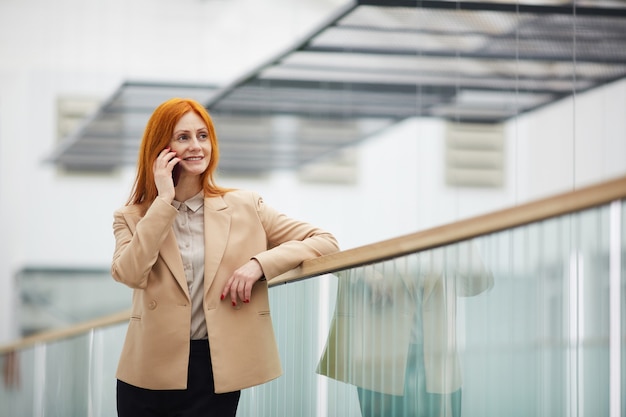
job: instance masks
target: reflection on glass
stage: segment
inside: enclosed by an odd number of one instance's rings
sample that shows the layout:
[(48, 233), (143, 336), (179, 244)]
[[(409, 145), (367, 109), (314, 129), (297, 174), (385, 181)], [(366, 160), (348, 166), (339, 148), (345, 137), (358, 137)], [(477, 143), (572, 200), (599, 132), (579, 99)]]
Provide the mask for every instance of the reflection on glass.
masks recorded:
[(20, 385), (20, 376), (19, 361), (18, 352), (12, 351), (3, 356), (2, 367), (3, 380), (4, 386), (8, 389), (19, 389)]
[(458, 354), (456, 297), (475, 296), (491, 288), (494, 281), (491, 272), (486, 268), (473, 244), (464, 243), (457, 245), (411, 255), (398, 259), (347, 271), (339, 275), (337, 305), (326, 348), (319, 365), (318, 373), (356, 386), (363, 417), (388, 416), (436, 416), (441, 415), (461, 416), (461, 375)]
[[(271, 288), (271, 309), (284, 371), (283, 377), (243, 392), (238, 416), (360, 417), (371, 416), (494, 416), (626, 416), (625, 352), (626, 322), (626, 211), (622, 205), (605, 206), (441, 247)], [(115, 416), (115, 370), (126, 326), (126, 322), (51, 343), (41, 344), (0, 356), (0, 417), (31, 416)]]

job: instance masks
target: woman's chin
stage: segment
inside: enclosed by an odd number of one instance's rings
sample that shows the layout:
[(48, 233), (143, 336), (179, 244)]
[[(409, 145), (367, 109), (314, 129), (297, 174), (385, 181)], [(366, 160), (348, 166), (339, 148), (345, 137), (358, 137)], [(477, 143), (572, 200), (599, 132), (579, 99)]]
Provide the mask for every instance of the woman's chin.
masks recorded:
[(207, 167), (205, 164), (197, 164), (187, 165), (183, 166), (185, 174), (191, 176), (199, 176), (203, 174), (206, 171)]

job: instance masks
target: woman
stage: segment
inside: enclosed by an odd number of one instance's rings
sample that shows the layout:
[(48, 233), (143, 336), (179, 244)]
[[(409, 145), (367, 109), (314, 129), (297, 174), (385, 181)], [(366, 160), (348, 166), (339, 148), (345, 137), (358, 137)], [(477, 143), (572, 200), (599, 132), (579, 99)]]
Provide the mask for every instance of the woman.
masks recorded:
[(235, 416), (241, 390), (277, 378), (282, 372), (269, 311), (267, 281), (299, 265), (302, 261), (338, 251), (337, 242), (331, 234), (309, 224), (292, 219), (265, 205), (262, 199), (253, 192), (223, 188), (216, 185), (213, 177), (219, 158), (217, 138), (211, 118), (203, 106), (194, 100), (174, 98), (163, 103), (155, 110), (147, 124), (140, 147), (137, 175), (132, 193), (126, 205), (115, 212), (113, 226), (116, 242), (112, 265), (112, 277), (134, 289), (131, 316), (117, 371), (117, 404), (119, 416)]

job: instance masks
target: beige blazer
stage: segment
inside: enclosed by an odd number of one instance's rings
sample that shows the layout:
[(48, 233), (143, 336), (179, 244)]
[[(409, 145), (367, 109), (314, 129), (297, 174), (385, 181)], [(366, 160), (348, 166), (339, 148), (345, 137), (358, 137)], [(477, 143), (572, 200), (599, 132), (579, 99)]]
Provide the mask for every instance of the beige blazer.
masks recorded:
[[(222, 197), (204, 198), (205, 251), (204, 308), (212, 361), (216, 393), (233, 391), (260, 384), (278, 377), (282, 372), (270, 314), (267, 281), (299, 265), (301, 261), (338, 251), (338, 244), (332, 235), (309, 224), (292, 219), (265, 205), (258, 195), (245, 191), (232, 191)], [(191, 302), (180, 253), (172, 226), (178, 211), (165, 200), (157, 198), (145, 212), (138, 206), (125, 206), (115, 212), (113, 226), (116, 242), (111, 271), (114, 279), (134, 289), (132, 297), (132, 311), (117, 371), (117, 378), (129, 384), (148, 389), (186, 389), (190, 343)], [(233, 308), (230, 299), (220, 300), (221, 291), (232, 272), (252, 258), (257, 258), (266, 276), (254, 285), (250, 303)]]
[[(326, 345), (319, 362), (317, 372), (322, 375), (367, 389), (388, 394), (403, 395), (404, 384), (412, 327), (417, 313), (421, 316), (426, 386), (428, 392), (444, 394), (453, 392), (460, 388), (462, 381), (457, 349), (456, 326), (456, 298), (460, 296), (474, 296), (493, 287), (493, 276), (486, 268), (473, 245), (465, 243), (451, 247), (438, 249), (339, 273), (337, 301)], [(422, 291), (421, 311), (417, 312), (416, 291)], [(387, 295), (386, 302), (380, 302), (380, 292)], [(379, 293), (378, 300), (374, 300), (375, 292)]]

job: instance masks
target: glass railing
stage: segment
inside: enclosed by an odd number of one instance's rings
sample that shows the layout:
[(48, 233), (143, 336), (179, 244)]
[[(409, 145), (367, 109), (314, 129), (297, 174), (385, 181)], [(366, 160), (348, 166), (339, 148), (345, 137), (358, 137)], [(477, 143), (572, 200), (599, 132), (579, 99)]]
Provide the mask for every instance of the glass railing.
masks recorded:
[(2, 348), (2, 362), (3, 378), (0, 391), (0, 417), (33, 416), (115, 416), (115, 371), (127, 325), (129, 313), (123, 312), (67, 329), (57, 330), (38, 335), (33, 335), (10, 346)]
[[(287, 415), (316, 416), (626, 416), (623, 356), (626, 318), (623, 307), (626, 266), (626, 206), (620, 201), (466, 240), (339, 271), (320, 279), (304, 281), (273, 289), (272, 298), (279, 304), (274, 313), (287, 376), (244, 393), (246, 411), (242, 415), (270, 415), (280, 409)], [(327, 302), (314, 306), (309, 299), (314, 293)]]
[[(285, 375), (266, 384), (243, 391), (238, 416), (593, 416), (626, 416), (625, 350), (626, 322), (624, 303), (626, 289), (626, 177), (583, 190), (313, 260), (272, 282), (271, 309)], [(78, 328), (32, 337), (1, 348), (4, 379), (0, 391), (0, 416), (115, 416), (115, 369), (126, 327), (126, 312)]]

